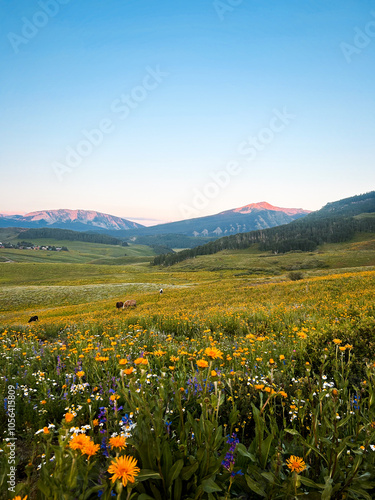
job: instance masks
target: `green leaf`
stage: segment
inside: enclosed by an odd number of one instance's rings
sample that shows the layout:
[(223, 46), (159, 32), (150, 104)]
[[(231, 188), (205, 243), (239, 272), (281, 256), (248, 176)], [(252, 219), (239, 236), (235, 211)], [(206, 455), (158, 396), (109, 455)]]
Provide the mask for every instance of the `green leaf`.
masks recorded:
[(97, 485), (85, 491), (83, 497), (81, 498), (86, 499), (88, 499), (93, 493), (97, 492), (102, 489), (103, 489), (103, 485)]
[(136, 480), (140, 482), (143, 481), (150, 479), (161, 479), (161, 477), (159, 473), (152, 470), (146, 469), (142, 469), (138, 476), (136, 476)]
[(302, 484), (303, 484), (306, 486), (319, 489), (324, 489), (325, 484), (320, 484), (316, 483), (310, 479), (302, 476), (300, 474), (299, 478)]
[(181, 499), (182, 491), (182, 481), (180, 477), (177, 477), (174, 483), (173, 494), (173, 499), (175, 500), (179, 500)]
[(237, 450), (239, 454), (248, 458), (253, 462), (256, 462), (256, 459), (253, 454), (249, 453), (246, 447), (241, 443), (237, 445)]
[(350, 493), (350, 491), (354, 493), (355, 495), (355, 497), (359, 497), (359, 496), (364, 498), (367, 500), (373, 500), (373, 496), (369, 495), (366, 491), (361, 488), (356, 488), (355, 486), (351, 486), (348, 490)]
[(183, 459), (180, 459), (176, 462), (175, 462), (171, 468), (167, 478), (167, 489), (171, 486), (173, 482), (179, 475), (184, 463)]
[(220, 446), (223, 440), (222, 431), (222, 426), (219, 426), (216, 431), (214, 441), (213, 447), (217, 450)]
[(263, 497), (265, 497), (267, 496), (263, 489), (249, 476), (246, 474), (245, 473), (245, 477), (247, 484), (252, 491), (259, 495)]
[(262, 442), (261, 447), (261, 465), (265, 468), (266, 468), (268, 456), (269, 456), (270, 449), (273, 439), (273, 435), (271, 434)]
[(333, 481), (332, 478), (328, 477), (327, 476), (323, 492), (322, 493), (322, 500), (328, 500), (331, 498), (332, 490), (332, 485)]
[(199, 462), (197, 461), (194, 462), (194, 463), (188, 466), (186, 466), (182, 469), (181, 478), (186, 481), (188, 481), (197, 470), (199, 466)]
[(294, 429), (284, 429), (284, 431), (292, 435), (296, 435), (300, 436), (300, 433)]
[(347, 424), (348, 421), (354, 417), (350, 414), (348, 415), (338, 423), (337, 427), (339, 428)]
[(165, 441), (163, 444), (162, 449), (162, 464), (163, 462), (162, 469), (162, 473), (165, 478), (167, 477), (168, 473), (171, 469), (173, 460), (170, 446), (169, 442)]
[(273, 473), (269, 472), (262, 472), (261, 475), (263, 477), (272, 484), (276, 483), (275, 482), (275, 475)]
[(159, 491), (153, 483), (151, 483), (150, 486), (155, 499), (156, 500), (163, 500), (163, 499)]
[(222, 488), (216, 484), (212, 478), (209, 478), (202, 481), (202, 488), (206, 493), (210, 493), (220, 491), (222, 491)]
[(138, 496), (138, 500), (155, 500), (154, 497), (152, 497), (144, 493), (142, 493), (142, 494)]

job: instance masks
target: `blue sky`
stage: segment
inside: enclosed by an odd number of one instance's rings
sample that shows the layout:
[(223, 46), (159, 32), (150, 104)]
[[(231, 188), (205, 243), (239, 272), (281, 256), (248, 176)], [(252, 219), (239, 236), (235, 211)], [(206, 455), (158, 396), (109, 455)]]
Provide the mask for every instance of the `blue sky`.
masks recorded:
[(210, 214), (264, 200), (277, 206), (319, 209), (324, 203), (374, 189), (375, 75), (375, 8), (373, 1), (337, 0), (285, 1), (243, 0), (191, 0), (187, 2), (140, 0), (38, 0), (4, 0), (1, 5), (1, 33), (0, 44), (1, 70), (1, 197), (0, 212), (22, 212), (62, 208), (97, 210), (129, 218), (166, 221)]

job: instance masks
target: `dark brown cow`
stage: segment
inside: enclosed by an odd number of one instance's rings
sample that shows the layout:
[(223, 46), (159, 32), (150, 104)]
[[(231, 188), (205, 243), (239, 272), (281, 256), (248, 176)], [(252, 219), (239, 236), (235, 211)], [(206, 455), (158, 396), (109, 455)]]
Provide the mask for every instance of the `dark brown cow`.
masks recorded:
[(124, 307), (123, 305), (124, 309), (126, 306), (126, 308), (131, 307), (136, 307), (136, 301), (133, 299), (129, 300), (126, 300), (124, 303)]
[(30, 320), (29, 318), (28, 323), (36, 321), (38, 321), (38, 319), (39, 319), (37, 315), (30, 317)]
[(124, 303), (120, 301), (116, 302), (116, 308), (119, 310), (123, 308), (124, 307)]

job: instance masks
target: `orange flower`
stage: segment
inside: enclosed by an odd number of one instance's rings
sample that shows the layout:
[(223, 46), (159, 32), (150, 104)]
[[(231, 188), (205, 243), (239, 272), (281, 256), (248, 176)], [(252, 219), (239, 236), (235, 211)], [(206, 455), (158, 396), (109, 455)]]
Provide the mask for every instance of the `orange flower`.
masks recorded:
[(199, 368), (204, 368), (208, 367), (208, 362), (206, 360), (200, 359), (202, 360), (197, 360), (197, 362), (196, 363)]
[(74, 417), (75, 416), (71, 413), (69, 412), (65, 414), (65, 421), (68, 423), (72, 421)]
[(128, 360), (126, 359), (120, 359), (119, 362), (120, 365), (124, 365), (128, 363)]
[(44, 434), (49, 434), (50, 432), (48, 428), (49, 427), (44, 427), (43, 430)]
[(85, 372), (83, 371), (79, 371), (75, 374), (80, 378), (83, 377), (85, 374)]
[(91, 456), (95, 455), (100, 448), (100, 446), (99, 444), (95, 444), (92, 440), (89, 440), (83, 447), (81, 450), (81, 453), (84, 454), (88, 455), (88, 460), (89, 460)]
[(265, 386), (264, 384), (260, 384), (258, 385), (254, 385), (254, 388), (257, 390), (263, 390)]
[(211, 358), (211, 359), (215, 359), (219, 358), (222, 359), (224, 353), (215, 347), (209, 347), (205, 349), (205, 355)]
[(109, 445), (113, 448), (119, 448), (120, 450), (126, 447), (126, 438), (123, 436), (114, 436), (109, 439)]
[(269, 362), (271, 365), (275, 364), (275, 360), (274, 362), (273, 358), (270, 358)]
[(333, 339), (333, 342), (337, 345), (342, 343), (342, 340), (338, 339)]
[(147, 364), (148, 362), (146, 358), (143, 358), (141, 357), (134, 360), (134, 362), (136, 365), (143, 364)]
[(213, 371), (212, 369), (211, 374), (212, 377), (216, 377), (217, 375), (217, 373), (214, 369)]
[(94, 419), (93, 422), (93, 426), (95, 427), (99, 425), (99, 420), (98, 419)]
[(87, 445), (90, 440), (90, 438), (84, 434), (79, 434), (73, 436), (70, 441), (69, 446), (71, 449), (76, 450), (78, 449), (82, 451), (86, 444)]
[(135, 458), (126, 456), (122, 456), (114, 459), (108, 469), (108, 472), (113, 475), (111, 478), (113, 484), (117, 479), (121, 479), (124, 487), (126, 487), (128, 482), (133, 484), (135, 480), (135, 476), (139, 474), (140, 470), (137, 466), (137, 462)]
[(132, 368), (134, 367), (129, 367), (131, 368), (125, 369), (123, 371), (125, 375), (131, 375), (134, 369)]
[(295, 456), (292, 455), (286, 462), (288, 468), (293, 472), (295, 471), (295, 472), (299, 473), (306, 469), (306, 467), (305, 463), (302, 458)]

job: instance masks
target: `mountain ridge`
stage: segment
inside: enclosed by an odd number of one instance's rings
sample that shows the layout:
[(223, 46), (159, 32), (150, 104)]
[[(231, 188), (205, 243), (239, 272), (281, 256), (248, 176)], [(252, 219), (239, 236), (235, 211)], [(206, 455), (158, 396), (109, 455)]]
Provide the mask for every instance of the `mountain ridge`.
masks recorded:
[[(250, 213), (255, 210), (267, 210), (284, 212), (288, 215), (305, 214), (311, 213), (311, 211), (300, 208), (283, 208), (271, 205), (268, 202), (262, 201), (263, 202), (253, 203), (231, 210), (237, 213), (241, 213), (243, 214)], [(226, 212), (221, 212), (224, 213)]]
[(143, 225), (130, 221), (127, 219), (96, 211), (76, 209), (75, 210), (67, 209), (59, 209), (55, 210), (47, 210), (35, 211), (22, 215), (12, 215), (0, 214), (0, 223), (3, 228), (5, 222), (23, 223), (23, 227), (28, 227), (32, 228), (41, 227), (51, 227), (81, 230), (86, 230), (90, 228), (105, 230), (126, 230), (144, 227)]
[(12, 226), (34, 228), (47, 227), (82, 231), (93, 230), (110, 232), (110, 234), (125, 237), (147, 236), (171, 233), (195, 237), (208, 237), (215, 238), (228, 234), (233, 234), (285, 224), (305, 215), (311, 212), (303, 209), (276, 207), (266, 202), (250, 204), (211, 215), (197, 218), (165, 223), (147, 227), (123, 218), (95, 211), (63, 209), (34, 211), (23, 215), (14, 215), (0, 214), (0, 227)]
[(174, 233), (182, 234), (187, 236), (216, 238), (227, 235), (234, 234), (286, 224), (294, 220), (305, 216), (312, 211), (301, 209), (276, 207), (266, 202), (249, 204), (245, 206), (224, 211), (211, 215), (156, 225), (139, 229), (135, 231), (129, 231), (129, 236), (147, 236)]

